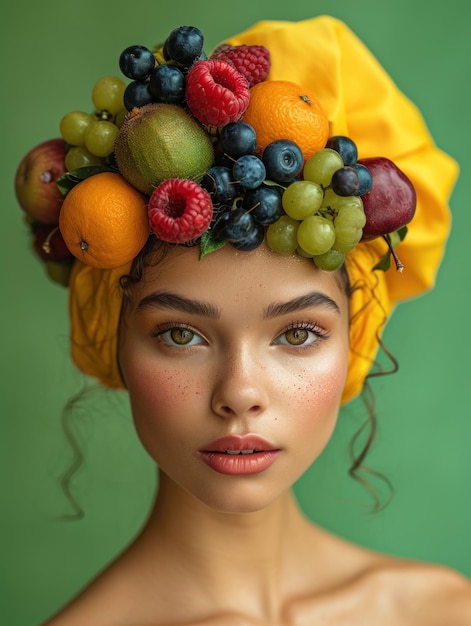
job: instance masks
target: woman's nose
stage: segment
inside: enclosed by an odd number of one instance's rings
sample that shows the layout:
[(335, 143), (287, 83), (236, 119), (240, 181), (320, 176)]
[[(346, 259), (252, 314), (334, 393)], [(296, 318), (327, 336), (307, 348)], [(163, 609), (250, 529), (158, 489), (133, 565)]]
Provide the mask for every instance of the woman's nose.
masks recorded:
[(215, 413), (221, 417), (227, 418), (242, 417), (256, 417), (262, 414), (268, 407), (268, 386), (269, 382), (266, 368), (251, 353), (247, 346), (226, 355), (219, 367), (213, 385), (212, 408)]

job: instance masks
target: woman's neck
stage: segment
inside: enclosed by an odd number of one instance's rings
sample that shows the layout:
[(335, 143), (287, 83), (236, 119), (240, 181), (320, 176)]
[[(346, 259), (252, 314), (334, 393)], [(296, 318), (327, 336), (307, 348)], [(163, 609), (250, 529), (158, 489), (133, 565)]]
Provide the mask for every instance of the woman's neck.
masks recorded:
[(265, 509), (257, 512), (238, 514), (214, 511), (183, 490), (164, 474), (161, 474), (158, 494), (148, 523), (141, 537), (148, 555), (155, 555), (156, 571), (162, 571), (162, 563), (166, 564), (166, 575), (170, 577), (172, 568), (180, 589), (194, 589), (200, 597), (217, 605), (249, 608), (246, 603), (251, 601), (259, 606), (251, 608), (266, 614), (279, 608), (280, 598), (290, 594), (291, 588), (299, 589), (302, 566), (306, 553), (306, 542), (310, 543), (310, 551), (316, 539), (316, 532), (302, 514), (292, 493), (288, 491)]

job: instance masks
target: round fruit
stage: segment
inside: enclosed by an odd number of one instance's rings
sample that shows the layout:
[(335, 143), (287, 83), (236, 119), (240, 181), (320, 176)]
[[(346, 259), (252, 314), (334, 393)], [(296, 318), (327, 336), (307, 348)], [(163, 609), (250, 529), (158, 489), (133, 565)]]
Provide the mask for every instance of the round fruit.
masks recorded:
[(313, 260), (315, 264), (319, 269), (327, 271), (334, 271), (340, 268), (343, 264), (345, 260), (345, 254), (339, 251), (333, 249), (329, 249), (325, 254), (313, 256)]
[(149, 75), (155, 65), (155, 61), (154, 56), (151, 50), (144, 46), (138, 45), (132, 45), (123, 50), (119, 58), (119, 65), (120, 69), (125, 76), (133, 80), (142, 80)]
[(284, 254), (288, 254), (293, 252), (297, 249), (298, 245), (297, 233), (300, 223), (287, 215), (283, 215), (275, 222), (268, 226), (266, 233), (266, 240), (269, 247), (274, 251)]
[(332, 176), (335, 171), (343, 167), (344, 163), (342, 158), (338, 152), (329, 148), (325, 148), (314, 153), (306, 162), (303, 171), (303, 178), (319, 184), (326, 188), (331, 184)]
[(86, 166), (99, 164), (103, 163), (103, 159), (93, 154), (86, 149), (85, 146), (76, 146), (69, 149), (65, 158), (65, 164), (67, 171), (78, 169)]
[(84, 143), (85, 134), (88, 128), (95, 120), (94, 116), (88, 113), (80, 111), (73, 111), (66, 114), (62, 119), (60, 123), (60, 131), (64, 141), (73, 146), (82, 146)]
[(255, 249), (261, 245), (264, 240), (265, 234), (265, 229), (260, 223), (254, 222), (253, 228), (246, 236), (239, 239), (235, 241), (231, 241), (231, 245), (238, 250), (245, 251), (250, 251)]
[(69, 250), (76, 258), (89, 265), (97, 268), (110, 269), (123, 266), (134, 258), (144, 245), (149, 235), (149, 225), (146, 204), (146, 198), (124, 179), (121, 175), (111, 172), (103, 172), (86, 178), (71, 189), (64, 200), (60, 214), (59, 225), (62, 236)]
[(263, 153), (262, 159), (267, 171), (267, 178), (279, 182), (289, 182), (301, 172), (304, 164), (303, 155), (298, 145), (291, 141), (283, 139), (279, 139), (268, 144)]
[(231, 122), (223, 127), (220, 132), (220, 141), (224, 153), (235, 159), (241, 156), (255, 153), (256, 147), (256, 137), (254, 129), (248, 124), (244, 122), (239, 121), (235, 122)]
[(90, 124), (85, 133), (84, 139), (86, 149), (92, 154), (98, 157), (105, 157), (112, 153), (114, 148), (114, 142), (118, 132), (118, 127), (112, 122), (104, 120), (96, 120)]
[(165, 42), (165, 46), (166, 58), (170, 59), (184, 66), (189, 66), (203, 53), (204, 38), (202, 33), (197, 27), (191, 26), (181, 26), (172, 30)]
[(149, 78), (149, 89), (154, 101), (159, 102), (175, 104), (181, 104), (185, 97), (185, 76), (177, 66), (166, 64), (156, 66)]
[(20, 207), (31, 217), (40, 222), (51, 224), (57, 224), (63, 200), (63, 196), (55, 182), (66, 172), (65, 165), (66, 145), (62, 137), (43, 142), (32, 149), (23, 157), (17, 169), (15, 177), (15, 194)]
[(359, 178), (356, 170), (351, 166), (345, 166), (333, 172), (332, 179), (332, 189), (337, 195), (344, 196), (348, 196), (355, 195), (359, 188)]
[(305, 180), (301, 180), (293, 183), (286, 188), (283, 194), (282, 201), (283, 207), (286, 213), (295, 220), (302, 220), (315, 214), (321, 206), (324, 196), (322, 187), (316, 183)]
[(207, 170), (201, 181), (201, 186), (208, 191), (212, 199), (213, 205), (231, 205), (238, 192), (238, 187), (235, 183), (232, 175), (232, 171), (229, 167), (215, 165)]
[(124, 105), (127, 111), (131, 111), (135, 107), (142, 107), (153, 102), (153, 97), (150, 90), (150, 81), (138, 81), (136, 80), (129, 83), (124, 91), (123, 100)]
[(244, 195), (242, 206), (251, 213), (255, 221), (260, 224), (268, 226), (278, 220), (283, 215), (281, 187), (262, 185), (255, 189), (247, 191)]
[(231, 242), (235, 242), (250, 236), (255, 228), (255, 223), (251, 213), (242, 208), (238, 208), (230, 212), (225, 225), (224, 234), (224, 238)]
[(187, 243), (200, 237), (209, 227), (213, 213), (213, 206), (209, 193), (198, 184), (190, 179), (167, 179), (155, 189), (149, 201), (147, 209), (151, 228), (158, 238), (164, 241), (172, 243)]
[(357, 163), (353, 166), (357, 174), (359, 182), (359, 187), (356, 193), (361, 196), (371, 191), (373, 180), (372, 176), (369, 170), (366, 166), (359, 163)]
[(214, 154), (211, 139), (201, 126), (179, 106), (160, 103), (151, 103), (139, 109), (135, 109), (128, 114), (120, 128), (115, 141), (115, 157), (120, 172), (133, 186), (150, 196), (157, 185), (165, 179), (174, 178), (190, 178), (199, 181), (214, 162)]
[(259, 158), (254, 155), (243, 155), (237, 159), (233, 167), (232, 171), (234, 179), (243, 187), (247, 189), (254, 189), (260, 186), (263, 182), (266, 176), (266, 172), (264, 164)]
[(307, 252), (315, 256), (322, 255), (330, 249), (335, 240), (335, 231), (331, 221), (318, 215), (314, 215), (305, 219), (300, 223), (297, 234), (299, 245)]
[(289, 81), (275, 80), (267, 80), (254, 85), (250, 90), (250, 102), (242, 120), (248, 123), (255, 129), (257, 140), (257, 149), (261, 154), (266, 146), (273, 141), (283, 138), (294, 142), (300, 147), (305, 162), (314, 152), (325, 147), (329, 132), (329, 124), (327, 116), (320, 103), (313, 94), (308, 92), (295, 83)]
[(354, 141), (348, 137), (341, 135), (329, 137), (326, 147), (334, 150), (339, 153), (342, 158), (344, 165), (353, 165), (357, 162), (358, 156), (358, 152), (357, 147)]
[(126, 86), (124, 82), (120, 78), (113, 76), (105, 76), (98, 80), (94, 86), (92, 92), (92, 100), (94, 105), (98, 111), (107, 111), (114, 116), (123, 106), (123, 97)]

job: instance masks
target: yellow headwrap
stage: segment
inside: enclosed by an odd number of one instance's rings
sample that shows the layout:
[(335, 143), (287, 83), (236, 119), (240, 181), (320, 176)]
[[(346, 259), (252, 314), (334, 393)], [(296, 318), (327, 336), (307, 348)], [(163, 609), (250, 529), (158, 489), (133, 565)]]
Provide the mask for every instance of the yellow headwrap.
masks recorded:
[[(247, 44), (263, 45), (270, 51), (271, 65), (269, 79), (288, 80), (297, 83), (315, 94), (328, 114), (331, 135), (346, 135), (355, 141), (360, 157), (384, 156), (394, 161), (411, 179), (417, 194), (417, 209), (405, 239), (399, 246), (400, 257), (406, 268), (401, 275), (393, 267), (387, 272), (371, 270), (388, 249), (382, 238), (357, 245), (347, 256), (347, 267), (352, 284), (356, 287), (350, 305), (352, 322), (348, 376), (341, 403), (346, 403), (361, 392), (367, 374), (374, 362), (384, 324), (398, 302), (416, 296), (433, 287), (449, 233), (450, 221), (448, 201), (458, 170), (456, 163), (436, 147), (417, 108), (400, 92), (389, 76), (357, 37), (341, 22), (328, 16), (299, 22), (264, 21), (227, 41), (232, 45)], [(110, 388), (123, 387), (117, 364), (117, 330), (122, 299), (118, 280), (130, 267), (114, 270), (98, 270), (76, 261), (70, 283), (70, 304), (72, 356), (78, 368)]]

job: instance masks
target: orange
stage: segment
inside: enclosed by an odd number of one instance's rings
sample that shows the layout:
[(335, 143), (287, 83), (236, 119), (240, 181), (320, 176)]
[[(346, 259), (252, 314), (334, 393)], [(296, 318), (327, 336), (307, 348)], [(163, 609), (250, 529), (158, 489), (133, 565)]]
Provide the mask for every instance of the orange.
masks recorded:
[(60, 231), (68, 248), (73, 255), (84, 263), (93, 267), (103, 269), (111, 269), (121, 267), (133, 259), (145, 244), (149, 234), (149, 226), (146, 197), (126, 181), (119, 173), (103, 172), (85, 179), (73, 187), (66, 196), (62, 205), (59, 220)]
[(250, 103), (242, 119), (255, 128), (257, 139), (257, 151), (261, 153), (268, 144), (277, 139), (288, 139), (296, 143), (303, 153), (305, 162), (315, 152), (325, 147), (329, 134), (329, 125), (328, 118), (319, 101), (314, 95), (293, 82), (280, 80), (267, 80), (254, 85), (250, 90)]

